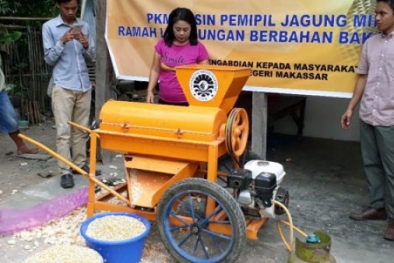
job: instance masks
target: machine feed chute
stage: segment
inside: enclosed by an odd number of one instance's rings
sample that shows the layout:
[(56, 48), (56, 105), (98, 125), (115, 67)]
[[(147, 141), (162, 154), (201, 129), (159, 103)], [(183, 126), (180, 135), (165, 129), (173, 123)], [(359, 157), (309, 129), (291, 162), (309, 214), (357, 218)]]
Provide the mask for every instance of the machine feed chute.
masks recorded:
[(193, 106), (215, 107), (223, 109), (228, 114), (233, 107), (240, 93), (250, 74), (250, 68), (217, 66), (201, 65), (189, 65), (187, 66), (177, 67), (176, 70), (177, 77), (189, 104)]

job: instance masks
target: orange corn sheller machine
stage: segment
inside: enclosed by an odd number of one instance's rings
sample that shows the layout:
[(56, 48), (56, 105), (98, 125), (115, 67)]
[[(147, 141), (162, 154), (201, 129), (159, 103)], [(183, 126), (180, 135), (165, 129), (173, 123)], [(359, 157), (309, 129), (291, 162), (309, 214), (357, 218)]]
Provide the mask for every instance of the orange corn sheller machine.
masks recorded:
[[(92, 215), (95, 210), (115, 210), (132, 211), (143, 215), (151, 220), (155, 220), (155, 208), (164, 192), (173, 184), (185, 178), (196, 177), (204, 175), (207, 180), (213, 182), (217, 181), (218, 158), (228, 152), (236, 156), (240, 156), (246, 148), (249, 126), (246, 110), (233, 107), (240, 93), (250, 74), (250, 68), (210, 66), (206, 65), (192, 65), (176, 68), (176, 74), (190, 106), (186, 107), (133, 102), (109, 101), (103, 105), (100, 115), (100, 128), (92, 132), (92, 137), (99, 136), (102, 149), (123, 153), (126, 172), (126, 183), (111, 191), (109, 195), (115, 195), (128, 204), (124, 208), (105, 202), (110, 197), (106, 196), (96, 200), (94, 196), (94, 182), (90, 181), (90, 191), (88, 207), (88, 216)], [(126, 195), (119, 194), (126, 190)], [(95, 164), (91, 161), (91, 168)]]

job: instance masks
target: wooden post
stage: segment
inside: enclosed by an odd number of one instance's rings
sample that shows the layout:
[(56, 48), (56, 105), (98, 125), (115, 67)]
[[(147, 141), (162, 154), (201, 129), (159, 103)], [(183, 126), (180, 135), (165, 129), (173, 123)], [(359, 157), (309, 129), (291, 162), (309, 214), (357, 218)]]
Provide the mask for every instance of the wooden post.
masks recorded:
[(267, 95), (263, 92), (253, 92), (252, 105), (252, 143), (251, 148), (253, 152), (259, 155), (262, 159), (266, 160), (267, 131)]
[[(113, 69), (108, 49), (104, 35), (105, 33), (107, 0), (97, 0), (96, 27), (96, 73), (95, 75), (96, 79), (95, 102), (95, 114), (96, 120), (99, 120), (99, 114), (102, 107), (106, 101), (112, 98), (112, 94), (111, 90), (113, 77)], [(97, 159), (101, 160), (105, 163), (109, 162), (111, 157), (111, 153), (107, 151), (102, 151), (101, 147), (97, 147)]]

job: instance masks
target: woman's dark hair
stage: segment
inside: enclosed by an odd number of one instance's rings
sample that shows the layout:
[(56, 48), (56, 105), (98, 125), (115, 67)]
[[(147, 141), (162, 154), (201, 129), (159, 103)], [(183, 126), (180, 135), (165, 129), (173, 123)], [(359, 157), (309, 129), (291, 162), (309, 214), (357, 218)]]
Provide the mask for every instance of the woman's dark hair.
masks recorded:
[(197, 45), (198, 41), (197, 29), (195, 16), (191, 10), (186, 8), (176, 8), (170, 13), (167, 27), (164, 33), (164, 37), (163, 37), (166, 45), (170, 47), (171, 47), (175, 38), (173, 27), (175, 23), (181, 20), (186, 22), (191, 25), (191, 30), (189, 39), (190, 45)]

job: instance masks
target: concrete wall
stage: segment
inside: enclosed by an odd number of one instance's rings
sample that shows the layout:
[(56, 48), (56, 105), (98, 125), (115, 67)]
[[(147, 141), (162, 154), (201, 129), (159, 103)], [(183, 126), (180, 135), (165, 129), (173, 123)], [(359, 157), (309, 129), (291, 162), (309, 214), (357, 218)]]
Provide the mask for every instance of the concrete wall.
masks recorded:
[[(359, 127), (358, 106), (355, 110), (352, 120), (351, 128), (347, 130), (342, 130), (340, 126), (340, 118), (348, 105), (349, 99), (308, 96), (306, 105), (305, 118), (305, 126), (303, 135), (309, 137), (325, 138), (338, 140), (353, 141), (359, 141)], [(275, 132), (287, 134), (296, 134), (297, 128), (290, 116), (289, 116), (275, 122)]]

